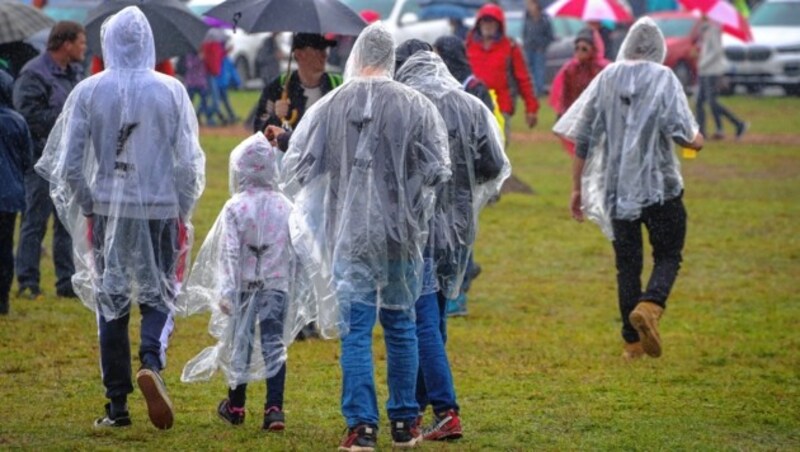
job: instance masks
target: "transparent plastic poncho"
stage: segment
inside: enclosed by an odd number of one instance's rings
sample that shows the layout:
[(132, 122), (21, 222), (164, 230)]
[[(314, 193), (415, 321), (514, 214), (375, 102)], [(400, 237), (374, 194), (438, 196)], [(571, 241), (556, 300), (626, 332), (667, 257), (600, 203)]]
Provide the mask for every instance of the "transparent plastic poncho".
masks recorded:
[(50, 192), (59, 216), (73, 238), (75, 273), (72, 280), (74, 289), (84, 303), (108, 320), (129, 314), (131, 302), (150, 305), (164, 312), (172, 312), (188, 262), (192, 239), (191, 213), (204, 188), (204, 155), (199, 145), (196, 115), (185, 89), (177, 79), (154, 72), (155, 52), (152, 30), (139, 8), (129, 6), (107, 20), (100, 31), (106, 70), (83, 81), (71, 92), (35, 170), (50, 183)]
[(202, 351), (185, 365), (181, 380), (187, 382), (209, 379), (218, 369), (222, 371), (230, 387), (270, 377), (278, 372), (287, 359), (287, 349), (301, 328), (314, 318), (316, 306), (309, 290), (308, 281), (298, 263), (289, 233), (289, 217), (293, 208), (291, 202), (278, 189), (278, 150), (272, 147), (260, 131), (244, 141), (231, 152), (229, 178), (231, 195), (208, 234), (198, 254), (191, 273), (179, 301), (181, 311), (190, 314), (205, 310), (211, 311), (209, 332), (218, 342)]
[(617, 61), (603, 70), (554, 126), (554, 132), (566, 139), (575, 142), (580, 156), (582, 148), (587, 150), (582, 177), (581, 192), (582, 210), (589, 219), (597, 223), (608, 238), (613, 240), (612, 219), (631, 220), (638, 218), (643, 207), (664, 202), (680, 195), (683, 189), (679, 162), (672, 142), (691, 143), (699, 131), (680, 82), (670, 69), (662, 64), (666, 55), (666, 45), (661, 32), (651, 18), (642, 18), (633, 25), (621, 47)]
[(410, 56), (396, 74), (397, 80), (419, 91), (435, 104), (447, 127), (452, 176), (448, 182), (441, 184), (436, 193), (436, 207), (428, 246), (433, 255), (439, 289), (448, 299), (456, 298), (459, 294), (478, 227), (478, 214), (491, 197), (499, 193), (502, 183), (510, 176), (511, 166), (503, 148), (501, 131), (492, 113), (480, 100), (464, 91), (461, 85), (450, 73), (446, 65), (438, 55), (432, 52), (422, 51)]
[[(324, 337), (347, 335), (349, 304), (353, 299), (373, 299), (380, 308), (408, 310), (413, 316), (413, 306), (420, 293), (423, 270), (423, 254), (429, 231), (428, 226), (433, 212), (436, 187), (450, 177), (447, 129), (435, 106), (420, 93), (391, 79), (394, 69), (394, 44), (390, 33), (378, 22), (362, 31), (346, 64), (344, 84), (324, 97), (307, 112), (295, 130), (283, 160), (282, 187), (296, 206), (290, 222), (292, 238), (311, 273), (319, 302), (319, 326)], [(359, 298), (353, 294), (374, 294)]]

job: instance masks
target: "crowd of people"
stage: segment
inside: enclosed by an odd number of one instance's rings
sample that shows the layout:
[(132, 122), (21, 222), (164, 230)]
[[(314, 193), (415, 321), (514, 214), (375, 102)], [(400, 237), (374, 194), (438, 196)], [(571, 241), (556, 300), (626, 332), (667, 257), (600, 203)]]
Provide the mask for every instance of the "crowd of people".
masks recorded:
[[(127, 400), (133, 389), (129, 320), (134, 303), (141, 312), (139, 367), (134, 378), (144, 397), (151, 423), (160, 430), (173, 427), (174, 409), (161, 375), (176, 314), (211, 313), (210, 333), (218, 343), (199, 352), (183, 367), (182, 382), (205, 380), (222, 371), (229, 390), (217, 407), (218, 416), (231, 425), (243, 424), (248, 383), (266, 381), (263, 430), (283, 431), (288, 349), (296, 339), (318, 335), (341, 339), (342, 413), (348, 429), (339, 450), (371, 450), (376, 446), (379, 418), (372, 354), (373, 325), (380, 321), (387, 351), (388, 417), (394, 447), (414, 447), (419, 441), (452, 440), (464, 435), (447, 351), (447, 315), (453, 302), (462, 298), (476, 272), (472, 255), (480, 211), (498, 195), (512, 168), (505, 153), (515, 102), (512, 90), (522, 97), (527, 127), (536, 127), (544, 83), (537, 65), (553, 36), (537, 0), (529, 0), (525, 48), (506, 36), (503, 10), (492, 3), (481, 8), (465, 39), (445, 35), (431, 44), (413, 39), (399, 44), (379, 21), (366, 27), (352, 44), (343, 75), (326, 72), (327, 50), (338, 43), (320, 34), (297, 33), (291, 46), (297, 69), (277, 76), (264, 87), (255, 109), (253, 133), (231, 151), (229, 165), (230, 196), (191, 265), (188, 259), (193, 242), (192, 213), (205, 185), (205, 157), (199, 141), (199, 123), (237, 121), (234, 113), (213, 112), (209, 103), (225, 103), (219, 81), (224, 68), (224, 40), (211, 34), (198, 53), (180, 60), (183, 81), (156, 71), (153, 33), (145, 16), (137, 7), (127, 7), (103, 24), (102, 55), (96, 75), (82, 79), (86, 32), (78, 23), (58, 22), (50, 35), (46, 51), (23, 66), (16, 81), (0, 70), (0, 158), (9, 163), (0, 166), (0, 313), (7, 314), (14, 269), (13, 234), (18, 211), (24, 214), (16, 260), (19, 298), (41, 298), (39, 259), (48, 218), (55, 212), (53, 248), (57, 296), (79, 298), (97, 314), (102, 380), (108, 402), (95, 428), (131, 426)], [(679, 81), (665, 65), (665, 38), (652, 20), (643, 17), (630, 28), (614, 62), (609, 61), (600, 31), (589, 26), (575, 38), (575, 58), (561, 69), (549, 93), (559, 119), (553, 129), (573, 157), (572, 217), (595, 221), (610, 240), (615, 252), (624, 359), (659, 356), (662, 349), (658, 326), (680, 266), (686, 231), (683, 183), (673, 145), (701, 150), (704, 142), (702, 104), (709, 99), (721, 135), (720, 114), (731, 118), (740, 137), (748, 125), (723, 109), (713, 96), (715, 24), (704, 19), (696, 32), (710, 72), (701, 78), (697, 123)], [(650, 279), (642, 291), (642, 226), (647, 228), (655, 259)], [(422, 421), (429, 406), (432, 417), (426, 426)], [(199, 110), (191, 101), (196, 93), (201, 97)]]

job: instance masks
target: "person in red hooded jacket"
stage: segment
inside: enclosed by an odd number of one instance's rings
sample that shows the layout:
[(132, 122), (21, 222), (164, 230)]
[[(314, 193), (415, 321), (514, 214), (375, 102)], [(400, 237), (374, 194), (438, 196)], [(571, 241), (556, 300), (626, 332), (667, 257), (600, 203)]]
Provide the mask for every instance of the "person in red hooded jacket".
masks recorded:
[(505, 18), (503, 10), (495, 4), (486, 4), (478, 10), (475, 27), (469, 32), (466, 42), (466, 53), (475, 76), (485, 82), (490, 89), (495, 91), (499, 107), (506, 119), (506, 142), (508, 142), (508, 134), (510, 126), (509, 118), (514, 114), (514, 102), (512, 97), (509, 76), (513, 77), (525, 104), (526, 122), (529, 128), (533, 128), (537, 122), (537, 114), (539, 106), (521, 47), (505, 35)]

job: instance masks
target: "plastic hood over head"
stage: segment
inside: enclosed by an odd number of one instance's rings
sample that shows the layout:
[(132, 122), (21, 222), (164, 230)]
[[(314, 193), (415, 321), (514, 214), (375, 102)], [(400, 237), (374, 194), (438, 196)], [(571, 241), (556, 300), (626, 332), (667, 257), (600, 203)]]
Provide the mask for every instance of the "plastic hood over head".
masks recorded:
[(418, 51), (408, 57), (403, 64), (398, 70), (396, 76), (396, 80), (421, 92), (429, 98), (448, 95), (451, 91), (455, 90), (462, 91), (461, 84), (454, 78), (441, 58), (431, 51)]
[(642, 18), (634, 24), (625, 41), (618, 60), (604, 69), (565, 113), (552, 129), (556, 134), (575, 143), (577, 158), (585, 158), (581, 189), (582, 210), (589, 219), (598, 223), (608, 238), (613, 240), (612, 219), (633, 220), (639, 217), (644, 207), (665, 202), (680, 195), (684, 187), (679, 162), (674, 152), (673, 142), (686, 143), (693, 141), (698, 129), (681, 83), (672, 71), (663, 65), (664, 39), (652, 19)]
[(381, 22), (377, 22), (368, 26), (361, 32), (353, 46), (353, 48), (345, 66), (344, 77), (345, 82), (362, 76), (382, 76), (391, 78), (394, 73), (395, 61), (395, 54), (393, 37)]
[(229, 168), (229, 186), (231, 195), (250, 189), (276, 189), (278, 184), (278, 157), (277, 152), (270, 144), (263, 133), (259, 132), (248, 138), (238, 145), (231, 153)]
[(415, 38), (407, 40), (395, 48), (395, 76), (408, 58), (418, 52), (425, 51), (431, 51), (433, 50), (432, 46), (428, 43)]
[(155, 65), (155, 45), (152, 30), (148, 21), (144, 14), (136, 6), (129, 6), (107, 19), (101, 27), (101, 38), (103, 59), (106, 69), (153, 69)]
[(666, 56), (666, 41), (661, 31), (656, 23), (650, 17), (643, 17), (635, 22), (633, 26), (631, 27), (618, 52), (617, 61), (636, 61), (640, 60), (649, 61), (660, 64), (664, 63)]

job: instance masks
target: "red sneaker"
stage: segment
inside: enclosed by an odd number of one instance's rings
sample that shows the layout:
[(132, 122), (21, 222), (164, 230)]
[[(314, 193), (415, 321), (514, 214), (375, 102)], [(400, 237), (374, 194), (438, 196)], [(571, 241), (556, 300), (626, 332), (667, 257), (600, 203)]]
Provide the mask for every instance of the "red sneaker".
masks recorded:
[(435, 414), (435, 418), (431, 426), (424, 430), (423, 437), (425, 441), (439, 441), (460, 439), (463, 435), (463, 431), (458, 413), (453, 409), (451, 409), (441, 414)]

